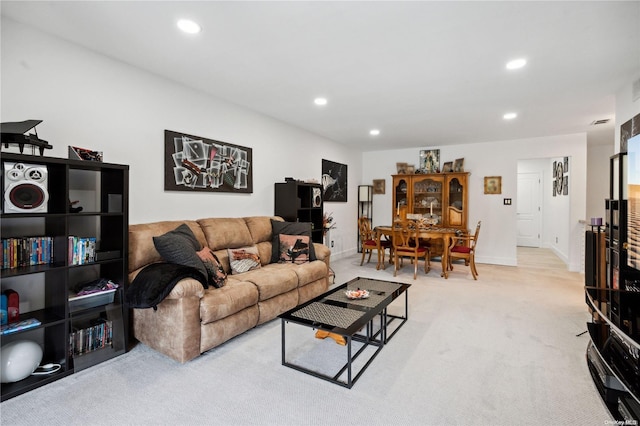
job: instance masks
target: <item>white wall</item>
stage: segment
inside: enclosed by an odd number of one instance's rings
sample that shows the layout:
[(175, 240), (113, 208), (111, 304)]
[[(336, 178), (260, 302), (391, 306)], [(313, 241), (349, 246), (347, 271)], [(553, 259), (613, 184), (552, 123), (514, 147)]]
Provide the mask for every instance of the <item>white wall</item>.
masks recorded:
[[(357, 230), (356, 221), (357, 189), (361, 174), (361, 155), (345, 146), (192, 90), (159, 77), (34, 30), (3, 17), (1, 31), (2, 71), (1, 122), (43, 119), (43, 123), (37, 127), (38, 135), (55, 146), (44, 155), (67, 158), (67, 145), (103, 151), (106, 162), (130, 164), (130, 224), (175, 219), (195, 219), (205, 217), (272, 215), (274, 210), (274, 183), (283, 181), (286, 176), (302, 179), (314, 178), (320, 181), (322, 158), (348, 165), (348, 203), (326, 203), (324, 211), (333, 212), (337, 228), (330, 234), (335, 243), (333, 255), (339, 257), (343, 252), (354, 248)], [(163, 187), (164, 129), (181, 132), (253, 148), (253, 194), (165, 192)]]
[(620, 126), (638, 114), (640, 114), (640, 98), (634, 101), (632, 99), (632, 83), (640, 79), (640, 73), (635, 78), (619, 90), (616, 94), (615, 139), (614, 143), (615, 153), (620, 152)]
[[(440, 164), (464, 157), (464, 169), (471, 172), (469, 187), (469, 224), (472, 228), (478, 220), (482, 220), (482, 229), (478, 244), (477, 261), (483, 263), (517, 265), (516, 251), (517, 235), (516, 217), (518, 160), (540, 158), (557, 158), (570, 157), (570, 180), (570, 204), (566, 212), (551, 204), (547, 212), (550, 217), (554, 217), (558, 227), (551, 229), (551, 235), (558, 236), (557, 250), (563, 253), (562, 247), (566, 247), (565, 257), (570, 271), (582, 271), (582, 256), (583, 226), (578, 223), (585, 218), (586, 198), (586, 175), (587, 157), (586, 133), (465, 145), (439, 146), (425, 146), (430, 149), (440, 149)], [(392, 189), (391, 175), (395, 173), (395, 162), (405, 162), (419, 166), (419, 149), (406, 149), (402, 150), (368, 152), (363, 154), (363, 183), (371, 183), (373, 179), (386, 179), (386, 194), (374, 196), (373, 211), (373, 225), (390, 223), (392, 219)], [(484, 195), (484, 176), (502, 176), (502, 195)], [(503, 198), (512, 198), (511, 206), (503, 205)], [(545, 186), (545, 193), (551, 190)]]
[(589, 224), (591, 218), (605, 218), (605, 199), (609, 198), (609, 182), (610, 176), (609, 172), (610, 162), (610, 158), (615, 153), (613, 140), (612, 143), (607, 145), (588, 145), (587, 170), (588, 168), (587, 183), (588, 192), (587, 197), (587, 212), (585, 218)]

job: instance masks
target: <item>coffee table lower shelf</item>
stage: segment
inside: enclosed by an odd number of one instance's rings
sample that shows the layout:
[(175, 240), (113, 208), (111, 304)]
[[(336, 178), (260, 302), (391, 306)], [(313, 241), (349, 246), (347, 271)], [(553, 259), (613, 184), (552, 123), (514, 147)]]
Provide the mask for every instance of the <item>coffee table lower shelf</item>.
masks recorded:
[[(389, 341), (408, 319), (408, 284), (393, 283), (357, 278), (310, 301), (280, 316), (281, 320), (282, 348), (282, 365), (347, 388), (351, 388), (369, 366), (385, 345)], [(345, 344), (341, 344), (346, 356), (344, 364), (338, 361), (329, 373), (312, 368), (317, 366), (304, 365), (287, 358), (287, 327), (289, 323), (333, 334), (344, 339)], [(348, 288), (366, 288), (373, 281), (393, 285), (393, 291), (378, 291), (380, 302), (372, 306), (364, 307), (336, 301), (338, 295)], [(359, 318), (342, 328), (312, 320), (313, 315), (294, 316), (305, 309), (318, 308), (329, 308), (334, 311), (349, 309)], [(404, 292), (404, 315), (393, 315), (388, 312), (388, 306)], [(313, 349), (322, 350), (319, 346), (332, 343), (337, 347), (334, 342), (324, 342), (314, 338), (315, 333), (307, 336), (314, 340)]]

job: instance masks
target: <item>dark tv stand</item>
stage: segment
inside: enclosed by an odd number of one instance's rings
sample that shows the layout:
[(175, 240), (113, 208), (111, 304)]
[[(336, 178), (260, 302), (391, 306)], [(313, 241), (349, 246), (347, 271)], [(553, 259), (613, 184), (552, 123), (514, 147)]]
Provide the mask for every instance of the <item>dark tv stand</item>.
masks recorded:
[[(587, 347), (586, 358), (590, 373), (603, 400), (614, 418), (622, 424), (637, 424), (640, 419), (640, 271), (628, 265), (627, 259), (628, 217), (625, 182), (627, 172), (626, 153), (619, 153), (610, 158), (610, 198), (605, 201), (606, 215), (604, 229), (598, 226), (585, 233), (585, 299), (593, 320), (587, 324), (591, 340)], [(630, 224), (635, 228), (633, 220)]]

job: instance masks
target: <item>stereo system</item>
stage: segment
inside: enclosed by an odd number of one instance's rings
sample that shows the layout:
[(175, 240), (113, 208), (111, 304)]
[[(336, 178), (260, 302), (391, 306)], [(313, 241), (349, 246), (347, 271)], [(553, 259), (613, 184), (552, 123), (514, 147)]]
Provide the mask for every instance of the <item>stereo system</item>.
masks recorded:
[(43, 165), (20, 163), (5, 162), (3, 171), (4, 183), (4, 194), (3, 213), (46, 213), (49, 196), (48, 191), (48, 173), (47, 166)]

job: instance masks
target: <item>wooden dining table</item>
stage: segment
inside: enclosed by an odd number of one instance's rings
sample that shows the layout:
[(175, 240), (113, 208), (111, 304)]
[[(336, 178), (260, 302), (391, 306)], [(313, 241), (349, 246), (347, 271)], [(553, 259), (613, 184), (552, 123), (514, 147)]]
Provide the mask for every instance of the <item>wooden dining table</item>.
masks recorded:
[[(448, 278), (448, 253), (451, 242), (462, 230), (455, 228), (447, 228), (431, 226), (432, 227), (418, 227), (418, 237), (425, 239), (441, 239), (443, 243), (443, 252), (441, 257), (442, 269), (441, 277)], [(392, 226), (376, 226), (374, 229), (378, 243), (383, 235), (391, 239), (393, 232)], [(380, 267), (380, 259), (379, 259), (378, 267)]]

